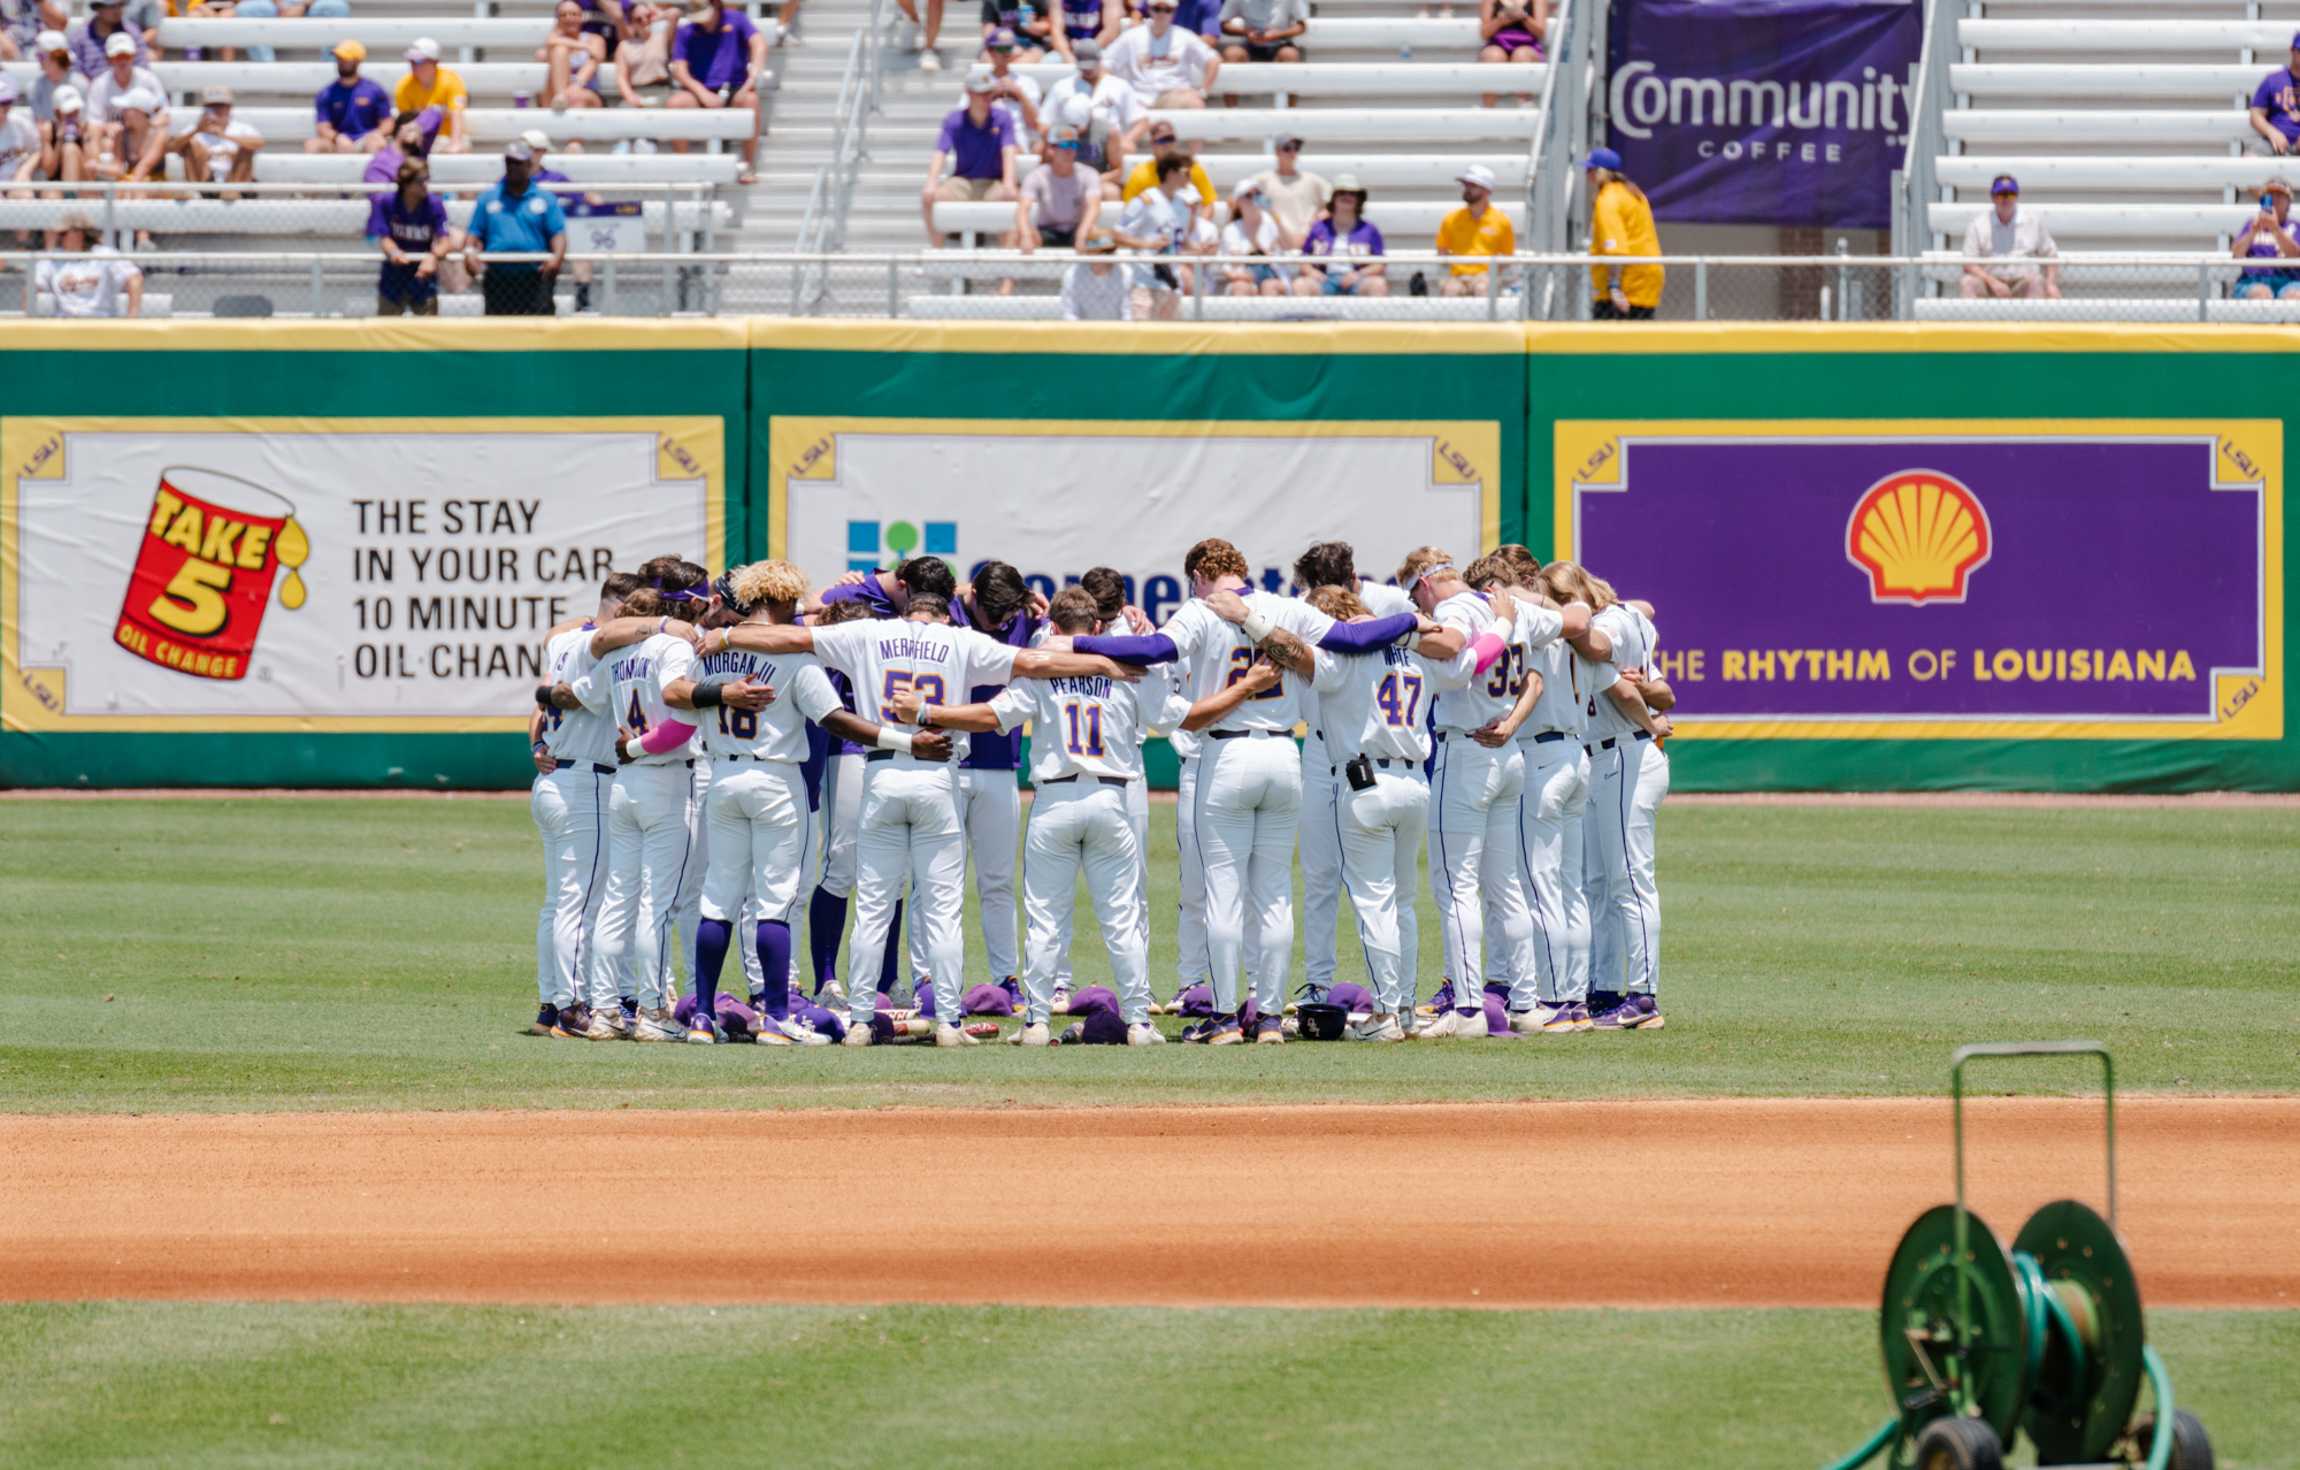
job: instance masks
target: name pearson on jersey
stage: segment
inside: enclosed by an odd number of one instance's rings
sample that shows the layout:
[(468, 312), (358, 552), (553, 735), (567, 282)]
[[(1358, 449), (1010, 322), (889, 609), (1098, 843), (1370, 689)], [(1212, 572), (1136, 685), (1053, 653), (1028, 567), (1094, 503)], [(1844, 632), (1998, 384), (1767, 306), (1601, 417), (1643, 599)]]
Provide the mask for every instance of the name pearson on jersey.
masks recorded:
[(1113, 681), (1105, 675), (1058, 677), (1045, 681), (1054, 693), (1104, 699), (1111, 698), (1113, 690)]

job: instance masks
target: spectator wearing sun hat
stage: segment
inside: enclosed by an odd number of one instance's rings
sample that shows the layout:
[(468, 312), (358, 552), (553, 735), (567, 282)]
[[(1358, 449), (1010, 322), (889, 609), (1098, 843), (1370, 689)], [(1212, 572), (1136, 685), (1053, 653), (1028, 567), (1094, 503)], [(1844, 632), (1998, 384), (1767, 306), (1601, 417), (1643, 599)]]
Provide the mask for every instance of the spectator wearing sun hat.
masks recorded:
[(346, 39), (333, 47), (332, 54), (338, 77), (316, 93), (314, 136), (304, 142), (304, 152), (317, 153), (377, 151), (389, 141), (388, 125), (394, 114), (392, 99), (378, 84), (362, 76), (360, 70), (367, 54), (363, 43)]
[(1657, 258), (1661, 249), (1650, 203), (1640, 188), (1626, 177), (1619, 154), (1607, 147), (1591, 150), (1584, 167), (1592, 193), (1593, 317), (1599, 320), (1640, 320), (1652, 318), (1660, 302), (1664, 284), (1664, 269), (1657, 265), (1608, 266), (1606, 257)]
[(1487, 295), (1499, 288), (1498, 274), (1489, 269), (1488, 257), (1513, 255), (1515, 251), (1514, 229), (1506, 214), (1491, 203), (1497, 180), (1485, 165), (1471, 165), (1456, 175), (1464, 205), (1441, 220), (1435, 241), (1438, 254), (1466, 258), (1450, 267), (1440, 291), (1447, 296)]
[[(555, 315), (554, 289), (568, 246), (566, 219), (557, 197), (533, 182), (534, 153), (525, 141), (514, 141), (503, 150), (505, 176), (476, 199), (467, 230), (467, 261), (473, 273), (481, 276), (486, 315)], [(488, 254), (548, 254), (544, 262), (485, 262)]]
[(1355, 174), (1343, 173), (1333, 180), (1328, 216), (1313, 223), (1303, 245), (1304, 255), (1333, 263), (1305, 266), (1294, 282), (1293, 293), (1298, 296), (1343, 295), (1386, 297), (1390, 289), (1382, 256), (1387, 252), (1380, 229), (1363, 217), (1368, 193)]
[(1964, 299), (2005, 298), (2058, 299), (2057, 247), (2040, 213), (2020, 206), (2018, 182), (2011, 174), (1998, 175), (1990, 185), (1991, 208), (1977, 215), (1969, 224), (1963, 241), (1965, 262), (1959, 285)]
[(470, 146), (466, 113), (469, 106), (469, 91), (458, 73), (440, 63), (441, 45), (431, 37), (418, 37), (403, 53), (410, 69), (394, 89), (393, 104), (396, 113), (418, 113), (435, 106), (440, 109), (444, 124), (440, 138), (434, 142), (433, 152), (468, 153)]

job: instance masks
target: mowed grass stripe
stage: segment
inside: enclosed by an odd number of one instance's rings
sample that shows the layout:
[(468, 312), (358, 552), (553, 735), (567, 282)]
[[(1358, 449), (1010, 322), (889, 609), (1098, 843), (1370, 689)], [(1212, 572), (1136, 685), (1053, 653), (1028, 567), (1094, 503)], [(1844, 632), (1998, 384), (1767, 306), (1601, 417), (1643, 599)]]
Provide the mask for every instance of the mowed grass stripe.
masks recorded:
[[(2300, 813), (2286, 807), (2074, 808), (1665, 807), (1660, 835), (1666, 1032), (1504, 1044), (1226, 1051), (1110, 1049), (818, 1052), (588, 1046), (528, 1039), (541, 859), (524, 805), (500, 800), (12, 800), (0, 840), (0, 900), (15, 922), (0, 958), (0, 1109), (42, 1111), (677, 1106), (765, 1107), (1481, 1099), (1654, 1094), (1865, 1095), (1939, 1092), (1952, 1045), (1982, 1037), (2094, 1036), (2115, 1046), (2125, 1086), (2177, 1091), (2290, 1091), (2300, 1086), (2300, 907), (2289, 900), (2300, 857)], [(1170, 805), (1152, 809), (1153, 984), (1171, 991), (1176, 877)], [(1082, 923), (1075, 961), (1084, 983), (1109, 977), (1092, 925)], [(1424, 995), (1437, 980), (1438, 930), (1421, 884)], [(1363, 975), (1346, 907), (1338, 940), (1344, 979)], [(978, 980), (984, 961), (970, 894), (968, 952)]]

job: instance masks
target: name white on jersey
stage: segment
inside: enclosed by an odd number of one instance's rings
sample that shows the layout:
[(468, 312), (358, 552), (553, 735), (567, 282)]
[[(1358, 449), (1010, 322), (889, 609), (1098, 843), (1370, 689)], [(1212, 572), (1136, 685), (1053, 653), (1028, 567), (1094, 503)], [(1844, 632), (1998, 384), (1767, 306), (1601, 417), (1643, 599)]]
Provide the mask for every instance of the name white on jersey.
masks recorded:
[(695, 712), (701, 719), (702, 743), (713, 756), (740, 756), (798, 764), (807, 756), (806, 725), (843, 706), (817, 657), (798, 654), (771, 655), (740, 649), (729, 649), (700, 657), (694, 677), (699, 681), (713, 678), (746, 679), (773, 687), (778, 698), (764, 710), (748, 711), (723, 705)]

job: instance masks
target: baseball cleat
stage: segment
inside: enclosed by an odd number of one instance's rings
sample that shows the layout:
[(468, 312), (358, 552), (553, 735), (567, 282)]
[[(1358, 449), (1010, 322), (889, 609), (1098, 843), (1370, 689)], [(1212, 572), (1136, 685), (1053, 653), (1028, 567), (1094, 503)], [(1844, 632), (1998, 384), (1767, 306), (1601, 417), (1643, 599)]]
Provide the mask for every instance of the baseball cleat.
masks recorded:
[(1614, 1030), (1663, 1029), (1665, 1022), (1654, 997), (1648, 994), (1630, 995), (1618, 1006), (1592, 1017), (1593, 1029)]
[(934, 1044), (937, 1048), (974, 1046), (979, 1044), (976, 1038), (968, 1034), (967, 1030), (957, 1025), (942, 1023), (936, 1025), (934, 1035)]
[(621, 996), (618, 1000), (618, 1006), (626, 1023), (635, 1023), (639, 1015), (639, 1006), (636, 998), (629, 996)]
[(756, 1039), (763, 1044), (779, 1044), (767, 1039), (772, 1036), (789, 1043), (805, 1047), (827, 1046), (833, 1044), (834, 1038), (826, 1033), (818, 1031), (806, 1023), (789, 1017), (779, 1019), (767, 1017)]
[(590, 1024), (591, 1016), (588, 1008), (579, 1002), (558, 1008), (557, 1019), (550, 1034), (558, 1038), (583, 1039)]
[(528, 1034), (541, 1037), (546, 1037), (561, 1034), (558, 1008), (550, 1004), (543, 1004), (539, 1008), (535, 1021), (528, 1027)]
[(1244, 1040), (1241, 1024), (1235, 1016), (1214, 1016), (1185, 1029), (1181, 1037), (1186, 1044), (1227, 1045), (1238, 1044)]
[(1145, 1021), (1131, 1024), (1127, 1031), (1126, 1043), (1130, 1046), (1161, 1045), (1166, 1043), (1166, 1037), (1153, 1023)]
[(685, 1039), (686, 1028), (677, 1022), (671, 1011), (666, 1008), (653, 1008), (643, 1011), (631, 1031), (631, 1039), (637, 1042), (648, 1043), (680, 1042)]
[(715, 1044), (720, 1040), (717, 1028), (709, 1014), (698, 1011), (689, 1020), (685, 1038), (686, 1043), (702, 1045)]
[(1591, 1028), (1585, 1008), (1574, 1001), (1537, 1004), (1532, 1013), (1541, 1034), (1570, 1034)]
[(621, 1022), (620, 1010), (610, 1008), (592, 1012), (583, 1035), (584, 1039), (596, 1041), (617, 1041), (629, 1038), (629, 1028)]
[(1365, 1021), (1350, 1025), (1344, 1033), (1347, 1040), (1373, 1042), (1404, 1042), (1408, 1035), (1400, 1026), (1395, 1016), (1371, 1016)]
[(848, 1047), (868, 1047), (875, 1044), (871, 1029), (867, 1023), (855, 1023), (850, 1021), (849, 1025), (841, 1044)]
[(1049, 1024), (1045, 1022), (1033, 1022), (1023, 1028), (1017, 1035), (1017, 1044), (1028, 1047), (1040, 1047), (1050, 1045), (1052, 1037)]
[(1422, 1039), (1484, 1039), (1488, 1034), (1487, 1020), (1482, 1009), (1472, 1011), (1448, 1009), (1430, 1020), (1416, 1035)]
[(1287, 1040), (1284, 1019), (1276, 1017), (1265, 1017), (1257, 1021), (1253, 1040), (1255, 1045), (1271, 1045), (1284, 1044)]

